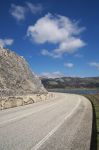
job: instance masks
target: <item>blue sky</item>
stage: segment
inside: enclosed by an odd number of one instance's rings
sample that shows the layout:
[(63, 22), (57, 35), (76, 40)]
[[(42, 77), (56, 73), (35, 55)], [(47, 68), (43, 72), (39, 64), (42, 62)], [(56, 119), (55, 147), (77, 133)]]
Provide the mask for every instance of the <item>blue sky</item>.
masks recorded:
[(32, 70), (39, 75), (51, 77), (68, 76), (78, 76), (82, 77), (91, 76), (99, 76), (99, 1), (97, 0), (64, 0), (29, 0), (24, 1), (16, 0), (1, 0), (0, 5), (0, 45), (1, 45), (14, 51), (25, 58), (28, 62)]

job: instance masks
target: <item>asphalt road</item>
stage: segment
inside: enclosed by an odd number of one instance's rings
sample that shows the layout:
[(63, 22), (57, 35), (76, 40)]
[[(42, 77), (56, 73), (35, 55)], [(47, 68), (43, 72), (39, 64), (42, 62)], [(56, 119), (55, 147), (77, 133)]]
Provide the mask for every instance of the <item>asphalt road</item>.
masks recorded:
[(22, 107), (13, 108), (1, 111), (0, 112), (0, 150), (89, 150), (90, 148), (91, 131), (92, 121), (92, 108), (90, 102), (85, 98), (81, 96), (76, 95), (64, 94), (57, 94), (57, 97), (53, 100), (45, 101), (29, 105)]

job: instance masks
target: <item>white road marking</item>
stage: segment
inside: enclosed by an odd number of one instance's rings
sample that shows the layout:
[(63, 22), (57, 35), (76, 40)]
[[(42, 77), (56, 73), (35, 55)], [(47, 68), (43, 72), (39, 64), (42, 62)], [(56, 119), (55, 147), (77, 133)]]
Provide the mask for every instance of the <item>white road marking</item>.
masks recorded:
[(30, 149), (33, 150), (37, 150), (50, 138), (58, 129), (64, 122), (65, 121), (72, 115), (79, 106), (81, 102), (81, 101), (80, 97), (79, 100), (77, 104), (71, 112), (71, 113), (68, 114), (63, 120), (60, 124), (59, 124), (52, 130), (39, 142), (32, 148)]

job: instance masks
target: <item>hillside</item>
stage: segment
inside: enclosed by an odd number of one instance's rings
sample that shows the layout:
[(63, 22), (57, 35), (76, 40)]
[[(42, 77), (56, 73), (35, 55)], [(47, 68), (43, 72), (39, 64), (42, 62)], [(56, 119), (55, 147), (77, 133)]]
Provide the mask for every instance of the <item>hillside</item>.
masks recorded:
[(51, 78), (41, 78), (42, 82), (45, 87), (45, 88), (49, 89), (56, 88), (99, 88), (99, 77), (88, 77), (84, 78), (72, 77), (63, 77), (61, 78), (53, 78), (55, 79)]
[(30, 70), (28, 65), (24, 58), (19, 56), (15, 53), (7, 49), (1, 48), (0, 46), (0, 108), (1, 110), (4, 109), (19, 106), (33, 103), (39, 101), (47, 99), (47, 98), (49, 95), (47, 91), (42, 84), (40, 79)]
[(10, 51), (6, 49), (0, 48), (0, 96), (7, 96), (24, 95), (36, 93), (42, 93), (46, 92), (46, 91), (41, 83), (41, 82), (37, 76), (33, 73), (32, 72), (29, 68), (28, 64), (27, 63), (23, 57), (19, 57), (18, 55), (13, 52)]

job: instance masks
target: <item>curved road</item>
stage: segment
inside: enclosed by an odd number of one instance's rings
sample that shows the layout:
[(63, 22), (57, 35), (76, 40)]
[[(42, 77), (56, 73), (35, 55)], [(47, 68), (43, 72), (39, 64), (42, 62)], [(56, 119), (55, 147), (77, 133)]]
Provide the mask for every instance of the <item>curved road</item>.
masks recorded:
[(0, 111), (0, 150), (88, 150), (90, 149), (90, 145), (92, 120), (92, 108), (90, 103), (87, 99), (82, 96), (72, 94), (68, 94), (56, 93), (57, 97), (53, 100), (45, 101), (29, 105), (22, 107), (13, 108), (6, 110)]

